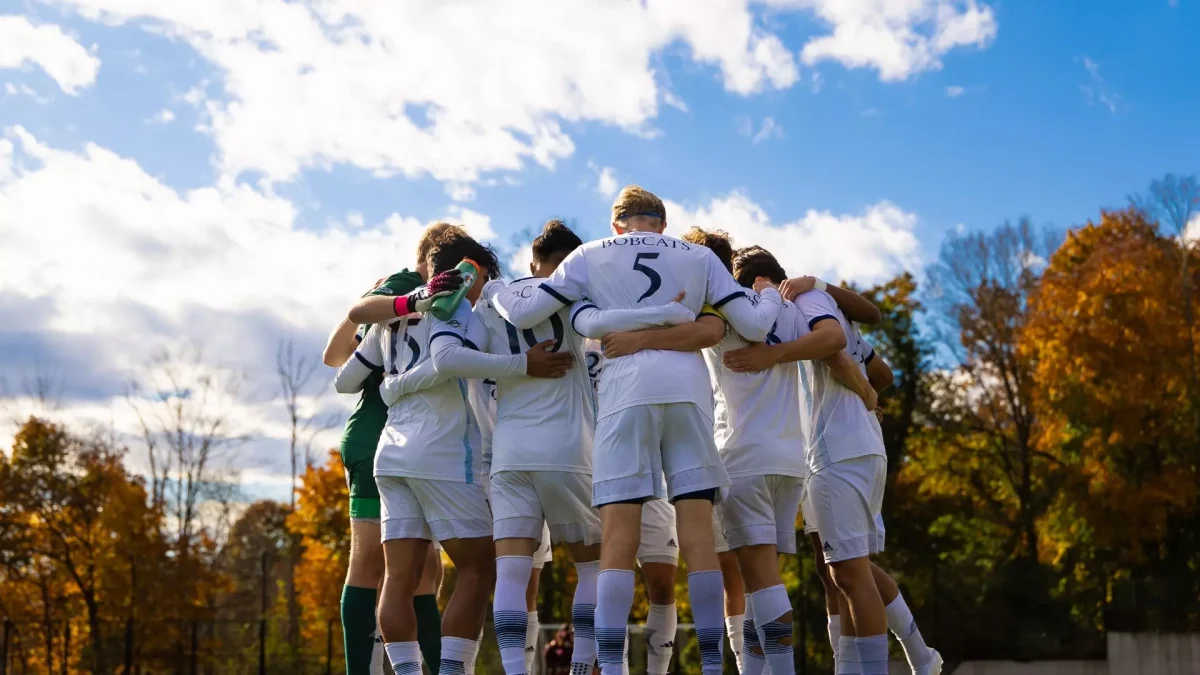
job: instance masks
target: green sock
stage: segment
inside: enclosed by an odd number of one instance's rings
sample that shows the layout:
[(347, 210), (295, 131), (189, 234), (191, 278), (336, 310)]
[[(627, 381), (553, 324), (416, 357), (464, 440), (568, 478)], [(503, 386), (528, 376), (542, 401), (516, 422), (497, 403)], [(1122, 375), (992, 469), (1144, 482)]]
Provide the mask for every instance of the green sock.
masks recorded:
[(365, 588), (345, 585), (341, 598), (341, 620), (343, 629), (346, 675), (370, 675), (371, 663), (376, 627), (375, 605), (377, 592), (375, 588)]
[(430, 672), (437, 674), (440, 670), (440, 656), (441, 644), (440, 623), (441, 619), (437, 603), (437, 596), (432, 594), (414, 596), (413, 603), (416, 616), (418, 633), (417, 637), (423, 658)]

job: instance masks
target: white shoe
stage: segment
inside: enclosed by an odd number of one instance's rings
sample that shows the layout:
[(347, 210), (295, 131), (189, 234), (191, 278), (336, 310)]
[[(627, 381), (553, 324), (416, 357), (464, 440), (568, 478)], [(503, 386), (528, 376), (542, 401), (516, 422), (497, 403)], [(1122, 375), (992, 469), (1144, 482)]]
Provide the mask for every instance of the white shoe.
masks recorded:
[(913, 669), (914, 675), (941, 675), (943, 667), (943, 659), (939, 653), (935, 650), (931, 648), (932, 656), (930, 661), (924, 665)]

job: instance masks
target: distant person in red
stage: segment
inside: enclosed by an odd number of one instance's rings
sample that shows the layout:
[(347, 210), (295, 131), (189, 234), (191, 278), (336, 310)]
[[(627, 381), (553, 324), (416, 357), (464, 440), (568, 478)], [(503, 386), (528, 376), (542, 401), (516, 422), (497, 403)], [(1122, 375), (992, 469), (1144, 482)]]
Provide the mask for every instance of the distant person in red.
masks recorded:
[(546, 675), (571, 675), (573, 644), (573, 632), (569, 627), (564, 625), (558, 632), (553, 640), (546, 644), (545, 653)]

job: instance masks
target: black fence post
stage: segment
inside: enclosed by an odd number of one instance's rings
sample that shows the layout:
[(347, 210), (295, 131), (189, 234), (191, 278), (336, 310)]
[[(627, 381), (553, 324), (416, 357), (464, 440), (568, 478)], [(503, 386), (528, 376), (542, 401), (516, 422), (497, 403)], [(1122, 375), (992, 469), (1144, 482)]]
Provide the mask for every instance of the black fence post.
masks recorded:
[(0, 646), (0, 675), (7, 675), (9, 659), (8, 655), (10, 643), (12, 623), (9, 618), (5, 617), (3, 623), (3, 642)]
[(70, 650), (71, 628), (69, 620), (65, 620), (64, 623), (64, 634), (62, 666), (62, 675), (69, 675)]
[(198, 647), (198, 628), (194, 619), (190, 624), (191, 651), (190, 656), (190, 671), (191, 675), (198, 675), (198, 661), (197, 657)]
[(267, 554), (265, 551), (261, 554), (260, 575), (261, 597), (261, 611), (259, 623), (259, 653), (258, 655), (259, 675), (266, 675), (266, 654), (265, 645), (266, 641), (267, 592)]
[(327, 619), (327, 626), (326, 654), (325, 665), (325, 671), (326, 675), (332, 675), (332, 652), (333, 648), (332, 631), (333, 619)]

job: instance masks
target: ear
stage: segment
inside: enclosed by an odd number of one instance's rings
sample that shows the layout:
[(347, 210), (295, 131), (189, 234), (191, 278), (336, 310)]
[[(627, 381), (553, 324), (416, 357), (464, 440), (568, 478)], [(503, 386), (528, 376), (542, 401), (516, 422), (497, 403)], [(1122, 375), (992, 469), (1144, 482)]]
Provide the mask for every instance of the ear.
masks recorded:
[(662, 234), (665, 230), (667, 226), (667, 220), (664, 216), (661, 220), (660, 229), (659, 227), (658, 233)]
[(531, 262), (529, 265), (530, 274), (533, 276), (537, 276), (536, 263), (532, 262)]
[(620, 225), (617, 221), (612, 221), (612, 229), (615, 235), (625, 235), (625, 228)]

